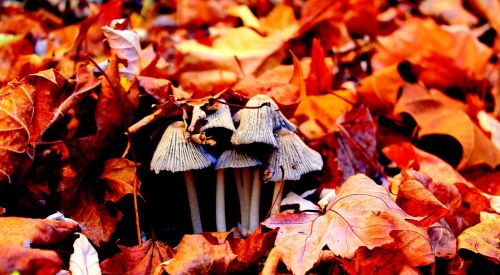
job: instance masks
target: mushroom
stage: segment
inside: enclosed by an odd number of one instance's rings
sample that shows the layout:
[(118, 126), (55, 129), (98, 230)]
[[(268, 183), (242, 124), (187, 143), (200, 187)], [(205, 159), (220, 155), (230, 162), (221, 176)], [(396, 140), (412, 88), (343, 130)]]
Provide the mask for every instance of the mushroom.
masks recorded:
[(236, 148), (232, 148), (223, 152), (219, 158), (216, 165), (217, 172), (216, 205), (216, 217), (217, 231), (221, 232), (226, 231), (225, 216), (224, 191), (224, 170), (228, 168), (235, 168), (234, 171), (240, 206), (241, 224), (244, 229), (248, 231), (249, 225), (249, 206), (250, 208), (249, 198), (244, 193), (241, 180), (240, 168), (252, 167), (257, 166), (262, 164), (259, 160), (248, 155), (242, 152)]
[(282, 182), (285, 180), (290, 180), (294, 181), (300, 179), (302, 175), (314, 171), (318, 171), (322, 169), (323, 165), (323, 161), (320, 154), (307, 146), (298, 135), (291, 131), (284, 129), (276, 131), (276, 139), (278, 144), (278, 148), (272, 154), (269, 161), (269, 177), (267, 180), (275, 182), (273, 200), (278, 207), (272, 209), (272, 214), (279, 212), (279, 206), (281, 202), (281, 196)]
[[(271, 97), (263, 94), (258, 94), (249, 99), (244, 109), (240, 110), (235, 116), (240, 122), (236, 132), (231, 141), (236, 145), (248, 145), (257, 143), (266, 144), (276, 148), (278, 144), (273, 132), (280, 129), (287, 129), (293, 131), (297, 128), (291, 122), (287, 120)], [(259, 169), (254, 169), (252, 177), (249, 169), (243, 169), (243, 183), (245, 192), (250, 198), (249, 230), (254, 231), (258, 225), (259, 219), (261, 179)], [(250, 180), (253, 176), (252, 185), (250, 188)]]
[(161, 171), (178, 172), (184, 172), (185, 181), (189, 202), (191, 219), (194, 233), (201, 233), (203, 230), (200, 216), (197, 196), (193, 176), (191, 170), (202, 169), (210, 166), (216, 162), (215, 158), (205, 152), (203, 148), (198, 144), (192, 141), (187, 137), (186, 124), (180, 120), (169, 125), (165, 131), (153, 155), (150, 166), (157, 174)]

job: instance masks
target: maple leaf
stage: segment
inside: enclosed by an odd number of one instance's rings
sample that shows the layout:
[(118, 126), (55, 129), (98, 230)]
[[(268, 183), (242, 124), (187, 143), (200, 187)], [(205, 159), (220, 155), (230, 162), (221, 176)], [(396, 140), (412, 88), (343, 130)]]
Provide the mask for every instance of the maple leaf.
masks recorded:
[(338, 195), (326, 206), (326, 213), (322, 215), (314, 214), (278, 214), (267, 219), (263, 224), (271, 228), (279, 228), (276, 244), (283, 252), (283, 262), (296, 274), (304, 274), (318, 261), (322, 248), (326, 246), (337, 255), (341, 257), (351, 259), (360, 247), (371, 249), (388, 244), (394, 243), (412, 266), (426, 265), (435, 261), (426, 232), (405, 220), (406, 219), (413, 219), (396, 205), (386, 190), (362, 174), (359, 174), (350, 178), (341, 186)]
[(100, 264), (103, 274), (152, 274), (156, 267), (163, 262), (172, 258), (174, 253), (172, 249), (161, 241), (149, 240), (141, 244), (133, 247), (118, 246), (123, 251), (110, 258), (105, 260)]
[(495, 264), (500, 263), (500, 250), (499, 246), (500, 230), (500, 215), (496, 214), (492, 214), (488, 216), (484, 215), (481, 218), (481, 222), (463, 231), (458, 237), (458, 249), (466, 249), (484, 256)]
[(32, 75), (20, 82), (15, 81), (9, 83), (0, 89), (0, 94), (1, 100), (0, 105), (1, 109), (0, 124), (1, 133), (0, 138), (2, 161), (0, 164), (0, 180), (10, 179), (11, 175), (22, 176), (30, 166), (33, 160), (34, 155), (34, 151), (39, 142), (41, 137), (46, 130), (55, 120), (57, 116), (55, 112), (58, 106), (62, 103), (66, 96), (62, 87), (66, 83), (66, 79), (58, 72), (52, 69), (46, 71), (42, 71)]

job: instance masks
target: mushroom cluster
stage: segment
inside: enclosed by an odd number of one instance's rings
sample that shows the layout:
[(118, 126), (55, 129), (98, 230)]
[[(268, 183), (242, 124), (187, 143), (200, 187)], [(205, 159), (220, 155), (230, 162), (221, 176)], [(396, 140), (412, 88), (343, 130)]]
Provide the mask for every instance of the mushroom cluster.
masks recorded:
[[(178, 121), (169, 125), (162, 137), (153, 156), (150, 167), (157, 173), (164, 171), (184, 173), (194, 233), (199, 233), (203, 231), (199, 212), (197, 196), (191, 170), (204, 169), (214, 165), (216, 170), (216, 195), (215, 202), (217, 231), (226, 231), (225, 190), (226, 170), (232, 169), (240, 206), (240, 224), (243, 231), (254, 232), (260, 221), (259, 212), (262, 181), (275, 181), (273, 199), (274, 205), (280, 206), (283, 181), (299, 180), (303, 174), (322, 169), (323, 163), (320, 154), (307, 146), (295, 132), (296, 128), (281, 112), (275, 102), (268, 95), (258, 94), (248, 100), (247, 105), (232, 116), (229, 106), (221, 99), (194, 106), (189, 126), (185, 121)], [(218, 153), (209, 153), (210, 147), (217, 144), (225, 147)], [(273, 208), (273, 213), (280, 210)]]

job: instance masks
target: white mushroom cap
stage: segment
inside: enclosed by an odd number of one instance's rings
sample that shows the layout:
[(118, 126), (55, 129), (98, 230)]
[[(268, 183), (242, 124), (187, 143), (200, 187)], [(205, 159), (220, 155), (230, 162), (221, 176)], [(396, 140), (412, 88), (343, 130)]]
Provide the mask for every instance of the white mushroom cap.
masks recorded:
[(198, 169), (202, 169), (210, 166), (216, 162), (215, 158), (206, 152), (204, 150), (199, 144), (197, 144), (186, 137), (185, 123), (180, 120), (169, 125), (165, 131), (153, 155), (150, 166), (156, 173), (163, 171), (177, 172)]
[(251, 156), (240, 151), (235, 148), (233, 148), (223, 152), (219, 158), (217, 162), (215, 167), (216, 169), (237, 168), (253, 167), (257, 166), (262, 165), (261, 161)]
[(264, 103), (268, 103), (270, 98), (266, 96), (262, 98), (262, 95), (257, 95), (249, 99), (246, 105), (248, 107), (259, 107), (261, 108), (246, 108), (241, 110), (240, 123), (236, 132), (233, 136), (231, 140), (233, 144), (238, 145), (261, 143), (270, 145), (277, 148), (277, 143), (273, 134), (273, 130), (275, 125), (275, 111), (269, 106), (265, 106), (260, 107)]
[[(269, 181), (277, 181), (282, 179), (282, 177), (286, 180), (298, 180), (305, 174), (314, 171), (318, 171), (322, 169), (323, 163), (321, 155), (307, 146), (301, 139), (301, 138), (294, 133), (288, 130), (283, 129), (276, 132), (276, 137), (278, 144), (277, 150), (274, 150), (270, 158), (269, 165), (270, 174), (271, 174)], [(282, 166), (284, 170), (284, 178), (283, 176), (280, 167)]]
[[(207, 124), (201, 127), (200, 130), (205, 131), (209, 129), (218, 128), (223, 128), (235, 132), (236, 130), (232, 119), (230, 110), (229, 106), (223, 103), (217, 102), (217, 109), (214, 113), (206, 115)], [(224, 102), (224, 100), (220, 100)]]

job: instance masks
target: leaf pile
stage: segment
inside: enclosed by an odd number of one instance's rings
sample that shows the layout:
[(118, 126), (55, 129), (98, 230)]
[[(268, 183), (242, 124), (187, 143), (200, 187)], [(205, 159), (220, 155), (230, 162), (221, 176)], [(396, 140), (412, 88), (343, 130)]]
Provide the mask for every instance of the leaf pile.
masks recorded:
[[(500, 261), (500, 193), (498, 185), (500, 162), (500, 1), (479, 0), (456, 1), (274, 0), (138, 1), (120, 0), (98, 1), (42, 1), (3, 1), (0, 5), (0, 218), (0, 273), (54, 274), (62, 270), (84, 270), (106, 274), (156, 274), (293, 273), (392, 274), (401, 273), (446, 274), (497, 274)], [(213, 166), (192, 172), (205, 233), (191, 235), (189, 209), (182, 173), (152, 173), (149, 163), (165, 128), (175, 121), (185, 121), (187, 137), (215, 156), (231, 146), (231, 135), (201, 130), (215, 110), (211, 107), (227, 104), (235, 122), (249, 98), (263, 93), (278, 103), (275, 109), (292, 121), (301, 140), (320, 153), (324, 164), (322, 171), (305, 175), (295, 183), (276, 184), (285, 198), (278, 206), (270, 184), (263, 184), (260, 196), (260, 225), (255, 232), (246, 232), (240, 224), (240, 199), (250, 207), (250, 182), (239, 183), (240, 171), (226, 168), (225, 203), (228, 232), (215, 232), (216, 171)], [(76, 222), (40, 219), (58, 211)], [(257, 179), (266, 179), (266, 171), (257, 171)], [(268, 148), (254, 147), (252, 151), (264, 154)], [(272, 216), (270, 209), (282, 209)]]

